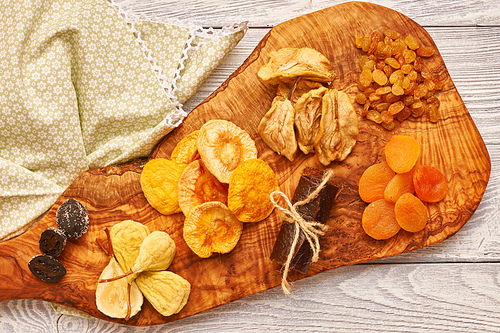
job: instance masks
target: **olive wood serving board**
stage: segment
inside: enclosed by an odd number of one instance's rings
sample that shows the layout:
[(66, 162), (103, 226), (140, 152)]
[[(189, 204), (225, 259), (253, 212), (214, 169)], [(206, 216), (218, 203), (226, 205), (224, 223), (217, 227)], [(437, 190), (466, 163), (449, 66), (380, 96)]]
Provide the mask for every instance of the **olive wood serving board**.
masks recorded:
[[(210, 119), (227, 119), (246, 130), (256, 142), (260, 158), (268, 162), (275, 171), (282, 191), (291, 197), (305, 167), (323, 168), (315, 156), (299, 154), (293, 163), (269, 150), (257, 133), (257, 127), (275, 95), (276, 87), (261, 82), (257, 76), (258, 69), (268, 61), (270, 52), (286, 47), (312, 47), (327, 56), (337, 74), (332, 87), (346, 91), (353, 101), (357, 92), (358, 60), (362, 53), (354, 44), (355, 36), (391, 28), (405, 35), (410, 32), (425, 45), (434, 47), (438, 52), (426, 63), (444, 84), (444, 89), (437, 95), (441, 102), (439, 123), (432, 123), (425, 117), (419, 119), (409, 118), (392, 132), (387, 131), (360, 116), (361, 108), (357, 105), (360, 132), (356, 146), (348, 158), (343, 163), (333, 162), (329, 167), (335, 170), (335, 184), (341, 189), (330, 215), (328, 233), (321, 238), (320, 260), (310, 265), (307, 275), (291, 273), (288, 278), (293, 281), (341, 266), (364, 262), (421, 248), (443, 241), (455, 233), (466, 223), (480, 203), (489, 178), (491, 166), (488, 152), (478, 131), (452, 81), (436, 46), (427, 32), (418, 24), (400, 13), (377, 5), (359, 2), (349, 2), (293, 19), (274, 27), (262, 40), (241, 67), (234, 72), (226, 82), (191, 112), (182, 125), (160, 141), (149, 158), (169, 158), (174, 147), (183, 136), (199, 128)], [(187, 246), (182, 237), (183, 215), (162, 216), (146, 202), (139, 183), (141, 169), (147, 158), (124, 165), (90, 170), (81, 174), (34, 227), (16, 238), (0, 243), (0, 301), (15, 299), (37, 299), (55, 302), (105, 320), (140, 326), (160, 324), (184, 318), (280, 285), (281, 277), (278, 266), (269, 259), (282, 220), (276, 210), (265, 221), (245, 224), (240, 241), (231, 253), (200, 260)], [(109, 318), (97, 310), (95, 303), (95, 290), (98, 277), (109, 260), (95, 239), (104, 235), (103, 229), (126, 219), (131, 219), (145, 224), (152, 230), (164, 230), (171, 235), (177, 246), (177, 254), (170, 270), (187, 279), (192, 286), (189, 302), (179, 314), (168, 317), (161, 316), (146, 300), (141, 312), (128, 321)], [(361, 216), (366, 205), (357, 195), (357, 184), (362, 173), (367, 167), (383, 159), (383, 147), (393, 134), (411, 135), (420, 142), (422, 150), (418, 163), (434, 165), (444, 173), (450, 188), (443, 202), (428, 205), (429, 223), (423, 231), (414, 234), (402, 231), (389, 240), (377, 241), (364, 234), (361, 225)], [(56, 226), (55, 213), (60, 204), (68, 198), (75, 198), (85, 205), (90, 215), (90, 230), (78, 240), (69, 240), (59, 260), (67, 269), (67, 275), (57, 283), (42, 282), (32, 275), (27, 265), (31, 257), (40, 253), (37, 240), (44, 229)]]

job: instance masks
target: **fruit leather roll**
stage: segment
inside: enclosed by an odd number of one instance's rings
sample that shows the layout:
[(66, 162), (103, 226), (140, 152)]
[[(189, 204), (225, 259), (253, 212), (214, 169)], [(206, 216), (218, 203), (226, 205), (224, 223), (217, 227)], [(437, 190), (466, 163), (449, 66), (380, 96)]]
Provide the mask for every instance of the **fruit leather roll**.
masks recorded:
[[(316, 197), (306, 204), (297, 207), (297, 211), (305, 221), (315, 221), (322, 224), (326, 224), (331, 209), (338, 191), (337, 187), (327, 182)], [(284, 221), (281, 226), (270, 259), (281, 265), (284, 265), (290, 252), (295, 235), (296, 229), (295, 223), (291, 223)], [(313, 256), (313, 251), (302, 230), (300, 230), (298, 240), (289, 269), (298, 271), (302, 273), (306, 273)], [(306, 170), (305, 174), (301, 176), (292, 200), (292, 204), (307, 199), (311, 192), (315, 190), (322, 181), (321, 175), (316, 172)]]

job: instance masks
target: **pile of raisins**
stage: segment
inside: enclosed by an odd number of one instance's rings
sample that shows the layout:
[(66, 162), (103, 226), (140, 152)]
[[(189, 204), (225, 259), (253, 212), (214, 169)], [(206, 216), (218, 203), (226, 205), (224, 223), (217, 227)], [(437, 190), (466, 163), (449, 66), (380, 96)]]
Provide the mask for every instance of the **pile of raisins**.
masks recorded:
[(394, 118), (401, 122), (410, 116), (420, 117), (427, 113), (431, 122), (437, 122), (439, 118), (438, 109), (441, 103), (434, 93), (443, 89), (443, 83), (437, 79), (429, 68), (424, 62), (424, 58), (432, 57), (436, 51), (431, 47), (419, 45), (418, 40), (410, 34), (403, 39), (399, 33), (393, 30), (387, 29), (382, 36), (378, 31), (373, 31), (370, 36), (359, 35), (355, 40), (355, 46), (367, 53), (360, 57), (359, 63), (361, 70), (358, 87), (360, 91), (356, 96), (356, 103), (363, 105), (362, 115), (368, 119), (383, 126), (386, 130), (393, 130), (395, 126)]

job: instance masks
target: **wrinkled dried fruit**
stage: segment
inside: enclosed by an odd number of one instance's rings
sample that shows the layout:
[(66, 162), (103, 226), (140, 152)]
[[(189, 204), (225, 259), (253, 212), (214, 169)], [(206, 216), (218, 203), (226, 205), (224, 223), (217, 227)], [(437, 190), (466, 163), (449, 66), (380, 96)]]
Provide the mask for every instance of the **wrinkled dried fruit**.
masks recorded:
[(331, 67), (330, 61), (323, 55), (319, 52), (310, 48), (305, 47), (303, 48), (284, 48), (270, 54), (270, 59), (268, 63), (260, 68), (258, 72), (259, 79), (274, 84), (284, 80), (290, 79), (292, 80), (299, 76), (305, 79), (322, 82), (330, 82), (334, 80), (335, 74)]
[(446, 180), (441, 172), (436, 168), (432, 166), (422, 165), (417, 165), (414, 171), (413, 177), (413, 181), (415, 188), (415, 192), (419, 199), (423, 201), (430, 202), (438, 202), (442, 200), (446, 195), (448, 187)]
[(43, 281), (48, 282), (56, 282), (60, 280), (65, 276), (66, 272), (65, 268), (58, 260), (53, 257), (49, 255), (44, 254), (42, 255), (38, 255), (32, 258), (28, 264), (28, 266), (33, 275)]
[(398, 233), (401, 228), (396, 219), (395, 212), (395, 205), (383, 199), (380, 199), (369, 204), (365, 209), (362, 216), (362, 226), (365, 232), (371, 237), (377, 240), (383, 240), (391, 238)]
[(191, 287), (190, 283), (175, 273), (167, 271), (153, 272), (148, 271), (140, 274), (137, 279), (137, 284), (146, 298), (157, 311), (164, 316), (169, 316), (177, 313), (181, 311), (188, 301)]
[(279, 96), (285, 99), (289, 99), (294, 106), (300, 97), (311, 90), (316, 89), (323, 87), (323, 85), (319, 82), (312, 81), (301, 78), (300, 80), (292, 82), (285, 82), (283, 81), (279, 83), (277, 90), (276, 96)]
[(359, 181), (358, 190), (360, 196), (362, 200), (369, 203), (384, 198), (384, 191), (386, 187), (389, 182), (395, 175), (394, 171), (390, 168), (386, 162), (381, 162), (370, 166), (364, 171)]
[(248, 133), (229, 121), (223, 120), (212, 120), (207, 122), (201, 127), (198, 139), (198, 148), (202, 161), (209, 171), (223, 183), (229, 183), (230, 178), (232, 173), (239, 163), (250, 158), (257, 158), (257, 149), (254, 142)]
[(170, 160), (162, 158), (157, 158), (147, 162), (142, 171), (140, 181), (142, 190), (149, 204), (159, 212), (164, 215), (168, 215), (181, 212), (178, 202), (178, 181), (186, 165), (187, 164), (179, 164)]
[(200, 204), (211, 201), (219, 201), (227, 205), (228, 184), (223, 184), (207, 170), (201, 160), (197, 160), (190, 163), (184, 170), (178, 182), (178, 194), (179, 206), (186, 217), (194, 207)]
[(175, 256), (176, 250), (176, 246), (169, 234), (163, 231), (153, 231), (143, 240), (137, 257), (131, 270), (133, 273), (138, 274), (145, 271), (157, 271), (166, 270), (172, 262)]
[[(124, 318), (128, 319), (138, 313), (141, 309), (143, 302), (143, 296), (136, 283), (132, 282), (130, 285), (130, 290), (126, 279), (120, 279), (105, 283), (98, 283), (96, 289), (96, 304), (99, 311), (108, 316), (114, 318)], [(108, 279), (123, 275), (124, 273), (122, 269), (113, 256), (106, 267), (99, 276), (99, 280), (104, 279)]]
[(401, 227), (403, 229), (410, 232), (416, 232), (420, 231), (425, 228), (428, 219), (427, 216), (427, 209), (423, 202), (412, 194), (408, 193), (404, 193), (398, 200), (395, 205), (395, 216), (398, 223)]
[(290, 100), (280, 96), (276, 96), (273, 101), (270, 109), (261, 120), (258, 127), (258, 133), (270, 149), (277, 153), (286, 157), (291, 161), (294, 160), (297, 149), (297, 144), (295, 136), (294, 124), (295, 116), (295, 110)]
[(76, 199), (68, 199), (62, 203), (60, 207), (56, 210), (56, 221), (58, 228), (62, 230), (68, 238), (76, 239), (80, 237), (87, 232), (89, 225), (89, 217), (87, 209)]
[(269, 198), (270, 194), (274, 191), (279, 190), (278, 182), (274, 172), (270, 166), (264, 161), (260, 159), (251, 159), (243, 162), (234, 170), (229, 184), (228, 199), (228, 208), (241, 222), (258, 222), (270, 215), (274, 207)]
[(403, 194), (408, 193), (413, 194), (415, 190), (413, 183), (413, 169), (412, 171), (405, 173), (396, 174), (388, 183), (384, 191), (384, 198), (388, 201), (395, 203)]
[(66, 243), (67, 238), (64, 232), (57, 228), (49, 227), (41, 234), (39, 241), (39, 247), (41, 251), (45, 254), (51, 255), (51, 256), (55, 257), (59, 256), (62, 252)]
[(181, 139), (178, 143), (173, 150), (171, 154), (171, 160), (179, 164), (188, 164), (197, 159), (199, 159), (199, 156), (197, 146), (197, 142), (199, 131), (194, 131)]
[(223, 203), (217, 202), (207, 202), (192, 209), (184, 221), (183, 234), (184, 239), (191, 250), (201, 258), (208, 258), (214, 253), (228, 253), (235, 247), (241, 235), (243, 228), (243, 223), (237, 219), (235, 215)]
[(396, 173), (405, 173), (410, 171), (415, 165), (420, 153), (420, 146), (417, 140), (413, 138), (408, 136), (398, 135), (394, 135), (386, 145), (384, 150), (387, 163)]

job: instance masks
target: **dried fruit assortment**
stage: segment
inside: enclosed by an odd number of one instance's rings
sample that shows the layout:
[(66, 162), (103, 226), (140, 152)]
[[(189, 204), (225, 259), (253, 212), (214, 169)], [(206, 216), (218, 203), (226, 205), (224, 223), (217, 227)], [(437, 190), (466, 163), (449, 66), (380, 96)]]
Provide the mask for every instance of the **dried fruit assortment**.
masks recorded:
[(358, 191), (362, 200), (369, 203), (362, 214), (362, 226), (365, 232), (371, 237), (378, 240), (388, 239), (397, 234), (401, 228), (410, 232), (417, 232), (424, 229), (428, 221), (426, 202), (437, 202), (444, 199), (448, 188), (445, 178), (439, 170), (432, 166), (416, 165), (420, 152), (420, 144), (413, 138), (408, 136), (394, 135), (386, 145), (384, 149), (387, 162), (377, 163), (367, 168), (360, 178)]
[(293, 162), (298, 148), (305, 154), (317, 153), (320, 162), (324, 165), (329, 165), (333, 160), (343, 161), (351, 151), (355, 145), (358, 133), (358, 119), (352, 103), (346, 93), (333, 89), (329, 89), (323, 85), (332, 82), (335, 77), (330, 61), (318, 51), (306, 47), (298, 49), (281, 49), (271, 54), (269, 62), (260, 68), (258, 74), (259, 78), (265, 82), (278, 85), (276, 96), (273, 100), (270, 108), (261, 120), (258, 129), (258, 133), (269, 148)]
[(123, 318), (127, 320), (139, 312), (142, 306), (144, 296), (158, 312), (166, 317), (179, 312), (186, 304), (190, 291), (190, 283), (173, 272), (166, 271), (172, 262), (176, 252), (175, 243), (167, 233), (162, 231), (154, 231), (150, 233), (148, 228), (140, 223), (131, 220), (127, 220), (114, 225), (111, 229), (106, 229), (110, 251), (110, 261), (99, 277), (96, 292), (96, 305), (101, 312), (113, 318)]
[(404, 38), (397, 31), (386, 29), (382, 36), (378, 31), (374, 31), (369, 35), (361, 35), (356, 37), (355, 42), (356, 47), (367, 53), (360, 57), (359, 62), (361, 70), (358, 87), (361, 92), (356, 95), (356, 102), (363, 106), (362, 115), (368, 119), (383, 126), (387, 131), (395, 128), (395, 120), (402, 122), (410, 116), (419, 117), (428, 114), (430, 122), (437, 122), (439, 118), (438, 110), (440, 106), (440, 101), (434, 94), (443, 88), (443, 83), (435, 76), (423, 59), (433, 57), (435, 51), (431, 46), (424, 46), (413, 36), (409, 34)]
[[(153, 159), (146, 164), (141, 175), (141, 183), (144, 194), (153, 207), (163, 214), (167, 215), (182, 211), (185, 216), (183, 231), (183, 237), (190, 249), (201, 258), (209, 257), (214, 253), (229, 253), (239, 241), (243, 228), (243, 222), (257, 222), (266, 218), (274, 208), (269, 198), (269, 193), (280, 188), (273, 170), (266, 162), (257, 158), (257, 149), (253, 140), (248, 133), (231, 122), (224, 120), (209, 120), (199, 130), (189, 134), (179, 141), (173, 151), (171, 159)], [(171, 208), (166, 210), (158, 209), (167, 206)], [(166, 164), (167, 168), (157, 166)], [(172, 172), (168, 170), (178, 170), (181, 172)], [(133, 266), (127, 265), (128, 271)]]

